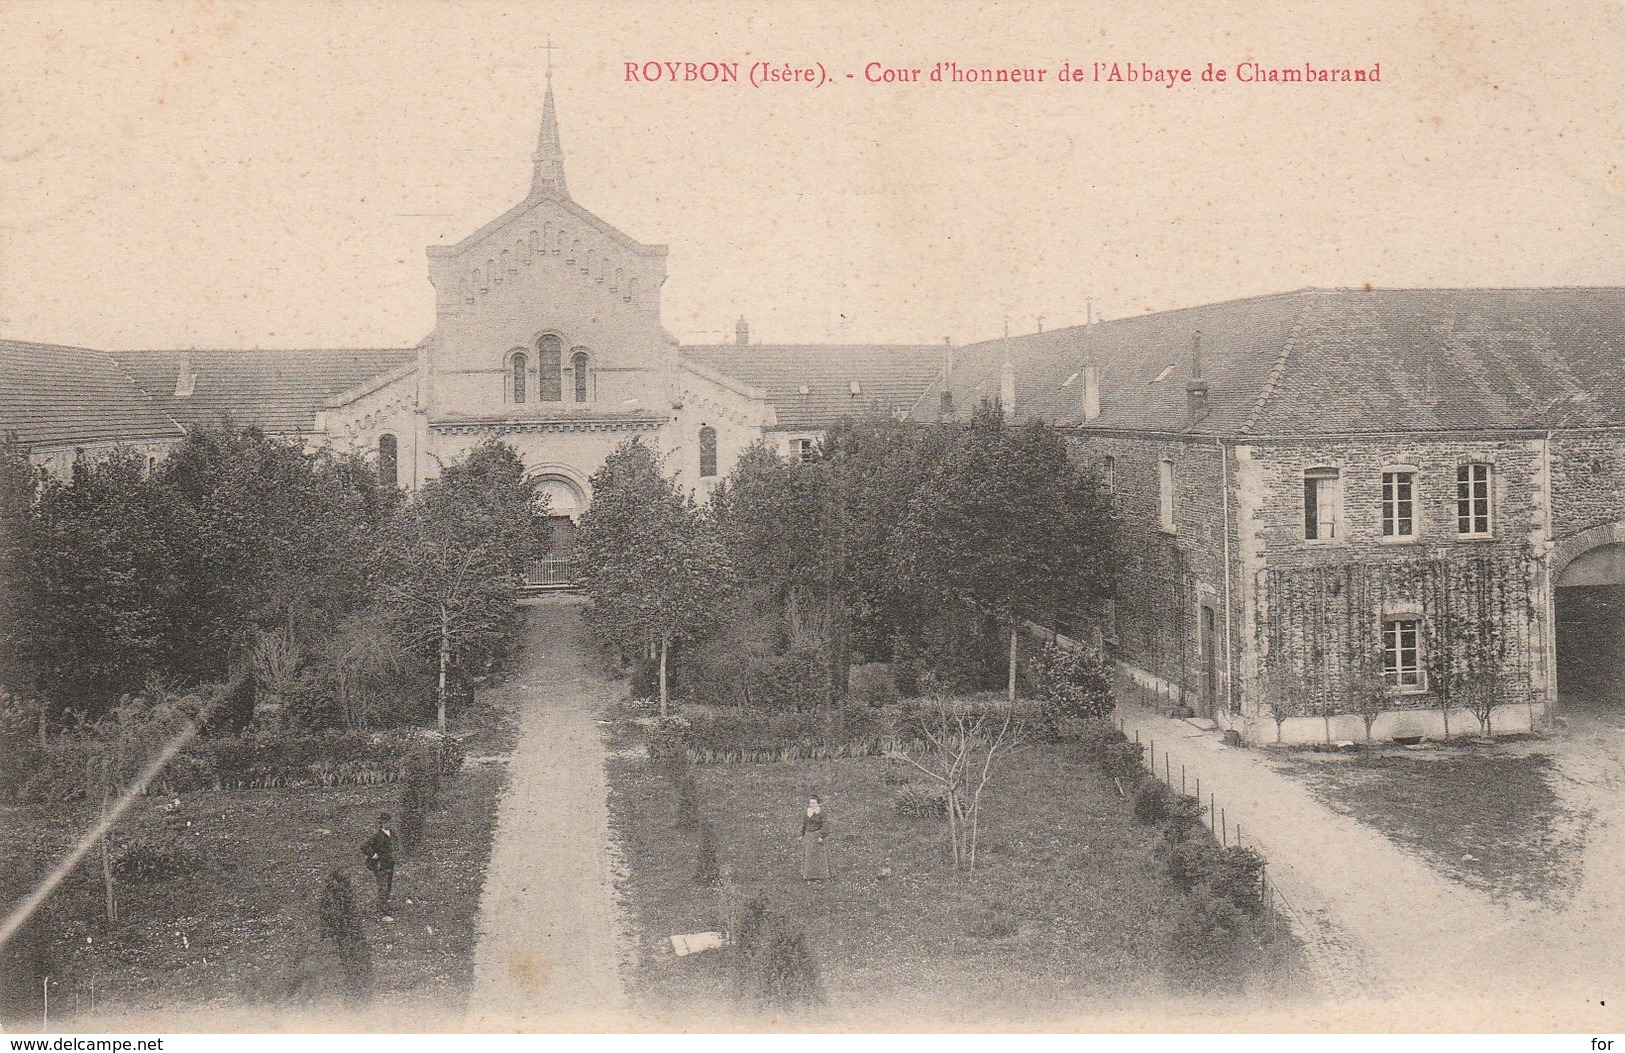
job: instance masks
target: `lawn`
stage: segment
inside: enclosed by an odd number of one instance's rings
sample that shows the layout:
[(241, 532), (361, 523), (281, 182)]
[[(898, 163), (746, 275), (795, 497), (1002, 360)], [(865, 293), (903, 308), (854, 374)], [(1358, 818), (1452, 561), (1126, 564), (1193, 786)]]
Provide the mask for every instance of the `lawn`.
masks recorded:
[[(1030, 1022), (1123, 1012), (1141, 1003), (1193, 996), (1193, 968), (1172, 950), (1170, 934), (1179, 896), (1165, 884), (1153, 841), (1106, 778), (1067, 747), (1040, 745), (1018, 754), (985, 801), (980, 857), (974, 874), (951, 871), (941, 821), (902, 817), (893, 804), (901, 786), (886, 781), (887, 762), (879, 759), (712, 765), (693, 769), (703, 792), (703, 813), (718, 831), (720, 854), (742, 899), (761, 894), (805, 931), (822, 975), (831, 1012), (887, 1028), (906, 1018), (942, 1026), (995, 1019)], [(729, 1001), (729, 972), (719, 953), (677, 959), (668, 936), (720, 928), (721, 894), (695, 886), (695, 833), (674, 828), (676, 805), (670, 779), (628, 750), (611, 760), (612, 816), (629, 872), (623, 886), (639, 937), (633, 991), (655, 1012), (697, 1007), (720, 1011)], [(1215, 986), (1267, 996), (1298, 990), (1298, 958), (1289, 939), (1253, 949), (1250, 961)], [(811, 792), (825, 799), (835, 880), (810, 885), (799, 878), (800, 807)]]
[[(93, 990), (97, 1016), (261, 1010), (275, 1014), (300, 1001), (288, 989), (318, 956), (315, 944), (316, 905), (323, 882), (334, 867), (347, 869), (365, 912), (365, 933), (374, 961), (375, 1009), (436, 1013), (459, 1011), (470, 985), (479, 900), (506, 768), (478, 758), (512, 743), (504, 718), (486, 713), (484, 725), (470, 732), (471, 758), (461, 773), (444, 781), (438, 804), (426, 816), (426, 845), (396, 867), (393, 923), (372, 912), (373, 890), (358, 849), (381, 811), (396, 812), (399, 785), (206, 791), (139, 800), (114, 836), (115, 847), (164, 829), (175, 833), (201, 864), (169, 880), (120, 884), (120, 920), (111, 926), (103, 919), (100, 868), (93, 853), (48, 904), (44, 914), (55, 972), (52, 991), (52, 1022), (90, 1011)], [(0, 812), (7, 834), (0, 846), (0, 867), (31, 865), (58, 857), (95, 818), (92, 806), (30, 805)], [(37, 851), (30, 865), (19, 858), (24, 845)]]
[(1275, 767), (1303, 781), (1323, 803), (1372, 827), (1421, 856), (1446, 876), (1503, 900), (1513, 895), (1554, 904), (1565, 901), (1579, 876), (1578, 866), (1587, 817), (1568, 815), (1552, 781), (1559, 776), (1551, 756), (1490, 746), (1453, 746), (1421, 751), (1394, 749), (1348, 754), (1297, 752), (1275, 755)]

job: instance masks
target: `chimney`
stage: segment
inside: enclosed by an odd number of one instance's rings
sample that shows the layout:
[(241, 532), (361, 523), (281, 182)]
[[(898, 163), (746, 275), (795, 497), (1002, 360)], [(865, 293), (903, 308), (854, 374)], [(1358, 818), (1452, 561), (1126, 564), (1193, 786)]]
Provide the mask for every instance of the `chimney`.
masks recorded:
[[(1092, 421), (1100, 416), (1100, 395), (1098, 369), (1096, 361), (1093, 334), (1093, 326), (1086, 321), (1083, 331), (1085, 365), (1082, 370), (1083, 381), (1082, 390), (1082, 414), (1085, 422)], [(1086, 317), (1092, 313), (1092, 300), (1086, 308)]]
[(1201, 346), (1201, 335), (1199, 331), (1193, 334), (1192, 359), (1192, 374), (1186, 385), (1189, 422), (1191, 426), (1198, 424), (1209, 415), (1208, 397), (1209, 393), (1209, 385), (1202, 373)]
[(741, 316), (736, 323), (735, 331), (736, 343), (737, 346), (747, 346), (750, 341), (749, 325), (745, 318)]
[(189, 397), (194, 393), (197, 374), (192, 370), (190, 352), (182, 352), (179, 358), (174, 394), (178, 398)]
[(1006, 418), (1013, 418), (1015, 413), (1015, 368), (1012, 362), (1008, 360), (1003, 365), (1001, 371), (1001, 386), (1000, 403)]
[(1083, 389), (1082, 393), (1083, 409), (1083, 418), (1086, 422), (1096, 420), (1100, 414), (1100, 396), (1098, 372), (1098, 366), (1091, 361), (1083, 366)]

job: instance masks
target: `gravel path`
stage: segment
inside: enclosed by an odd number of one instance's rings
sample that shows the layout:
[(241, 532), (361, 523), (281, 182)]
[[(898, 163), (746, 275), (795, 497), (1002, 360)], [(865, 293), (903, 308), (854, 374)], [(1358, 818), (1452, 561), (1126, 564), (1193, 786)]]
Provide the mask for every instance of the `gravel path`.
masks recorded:
[(477, 1029), (572, 1031), (609, 1029), (624, 1016), (624, 995), (619, 975), (623, 940), (612, 878), (603, 743), (598, 722), (617, 688), (594, 669), (579, 615), (580, 602), (564, 596), (531, 601), (523, 670), (505, 685), (520, 716), (520, 739), (510, 765), (510, 784), (502, 802), (483, 896), (468, 1024)]
[(1243, 842), (1259, 849), (1268, 860), (1270, 877), (1281, 891), (1333, 1018), (1342, 1025), (1477, 1030), (1616, 1030), (1625, 1014), (1625, 957), (1619, 953), (1625, 930), (1625, 727), (1581, 724), (1550, 746), (1566, 777), (1569, 810), (1594, 818), (1584, 852), (1582, 881), (1572, 902), (1553, 907), (1517, 900), (1501, 902), (1445, 877), (1376, 830), (1321, 805), (1303, 784), (1275, 770), (1254, 750), (1225, 747), (1217, 733), (1125, 706), (1125, 730), (1146, 743), (1155, 738), (1158, 772), (1168, 763), (1177, 787), (1183, 763), (1189, 787), (1200, 777), (1204, 804), (1211, 792), (1231, 829), (1241, 823)]

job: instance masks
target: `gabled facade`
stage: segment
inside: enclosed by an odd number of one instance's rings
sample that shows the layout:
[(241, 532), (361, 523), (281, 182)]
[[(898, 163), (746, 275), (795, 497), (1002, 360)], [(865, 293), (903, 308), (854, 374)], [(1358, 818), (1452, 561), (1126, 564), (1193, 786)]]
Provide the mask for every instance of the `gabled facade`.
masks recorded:
[[(83, 404), (105, 409), (105, 442), (116, 444), (147, 438), (156, 420), (160, 433), (176, 439), (187, 429), (228, 420), (268, 433), (372, 457), (389, 483), (414, 489), (463, 457), (474, 445), (498, 437), (518, 449), (555, 513), (555, 553), (567, 560), (574, 522), (591, 501), (590, 477), (619, 442), (639, 437), (658, 448), (680, 483), (704, 498), (751, 443), (767, 440), (788, 455), (807, 454), (827, 428), (843, 417), (879, 412), (901, 414), (938, 371), (938, 355), (928, 348), (751, 346), (742, 321), (737, 345), (684, 348), (662, 328), (660, 290), (666, 278), (667, 247), (640, 242), (577, 204), (568, 189), (551, 77), (545, 94), (531, 187), (520, 203), (452, 246), (428, 248), (428, 276), (435, 295), (435, 329), (413, 349), (125, 351), (92, 369), (79, 361), (102, 353), (61, 348), (61, 361), (18, 366), (53, 378), (62, 369), (96, 379), (97, 392), (123, 384), (129, 405), (112, 406), (106, 399)], [(0, 403), (0, 430), (66, 413), (47, 385), (21, 385), (22, 398)], [(49, 447), (50, 457), (71, 464), (75, 440)], [(103, 410), (67, 415), (87, 422)]]

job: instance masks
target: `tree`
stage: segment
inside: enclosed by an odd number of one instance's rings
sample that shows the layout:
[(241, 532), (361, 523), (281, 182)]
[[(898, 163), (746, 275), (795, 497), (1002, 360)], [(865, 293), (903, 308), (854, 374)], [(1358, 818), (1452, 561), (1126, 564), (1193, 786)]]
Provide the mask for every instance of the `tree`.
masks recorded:
[(517, 631), (514, 593), (524, 568), (546, 551), (545, 502), (514, 448), (494, 439), (475, 448), (464, 461), (446, 468), (397, 513), (375, 558), (380, 610), (376, 618), (414, 648), (431, 648), (437, 664), (437, 720), (440, 733), (445, 733), (448, 675), (455, 660), (462, 667), (485, 668), (504, 656)]
[(689, 496), (663, 474), (661, 460), (653, 450), (635, 439), (618, 446), (591, 480), (595, 500), (581, 521), (576, 543), (581, 557), (583, 587), (592, 602), (587, 621), (596, 634), (628, 655), (652, 650), (658, 655), (660, 711), (667, 716), (669, 655), (673, 642), (696, 638), (713, 625), (733, 581), (733, 566), (714, 526)]
[(1058, 612), (1080, 610), (1109, 592), (1112, 518), (1109, 507), (1093, 476), (1073, 464), (1060, 437), (1040, 421), (1009, 428), (997, 403), (983, 402), (967, 428), (960, 431), (912, 499), (903, 530), (894, 535), (894, 560), (904, 577), (947, 598), (969, 603), (993, 618), (1009, 634), (1008, 700), (1015, 700), (1019, 629), (1023, 619), (1052, 619)]
[(833, 519), (840, 545), (840, 560), (830, 562), (839, 602), (851, 626), (847, 637), (869, 655), (888, 653), (899, 636), (915, 635), (931, 607), (929, 583), (907, 575), (897, 561), (898, 539), (917, 491), (950, 446), (958, 429), (952, 426), (925, 428), (886, 417), (866, 417), (840, 422), (826, 434), (821, 447), (821, 459), (828, 467)]
[(917, 755), (909, 751), (904, 737), (899, 737), (886, 756), (909, 765), (931, 779), (943, 793), (953, 868), (975, 869), (978, 840), (980, 805), (984, 792), (1002, 762), (1024, 742), (1025, 733), (1012, 704), (994, 705), (965, 703), (935, 692), (907, 723), (908, 728), (926, 747)]
[(67, 480), (50, 479), (41, 486), (28, 533), (30, 557), (16, 586), (23, 614), (13, 632), (30, 680), (61, 716), (71, 707), (92, 720), (109, 710), (121, 696), (167, 668), (172, 650), (165, 631), (174, 612), (175, 555), (163, 528), (163, 517), (146, 482), (146, 460), (131, 451), (117, 451), (101, 459), (77, 459)]
[(0, 687), (16, 692), (32, 691), (33, 685), (28, 674), (28, 640), (31, 634), (30, 596), (34, 566), (34, 509), (38, 480), (26, 450), (14, 435), (8, 435), (0, 444)]
[[(224, 421), (214, 427), (194, 428), (155, 470), (149, 483), (173, 570), (165, 629), (165, 672), (186, 682), (224, 680), (248, 665), (267, 634), (276, 633), (294, 650), (311, 655), (338, 624), (371, 599), (370, 556), (399, 499), (359, 457), (307, 452), (301, 445)], [(254, 688), (273, 695), (287, 685), (256, 682)], [(235, 722), (246, 722), (253, 715), (245, 708), (226, 715)]]
[(828, 476), (819, 466), (784, 459), (760, 441), (745, 450), (726, 479), (713, 491), (708, 510), (737, 573), (739, 586), (765, 604), (782, 611), (794, 591), (822, 596), (829, 582)]

